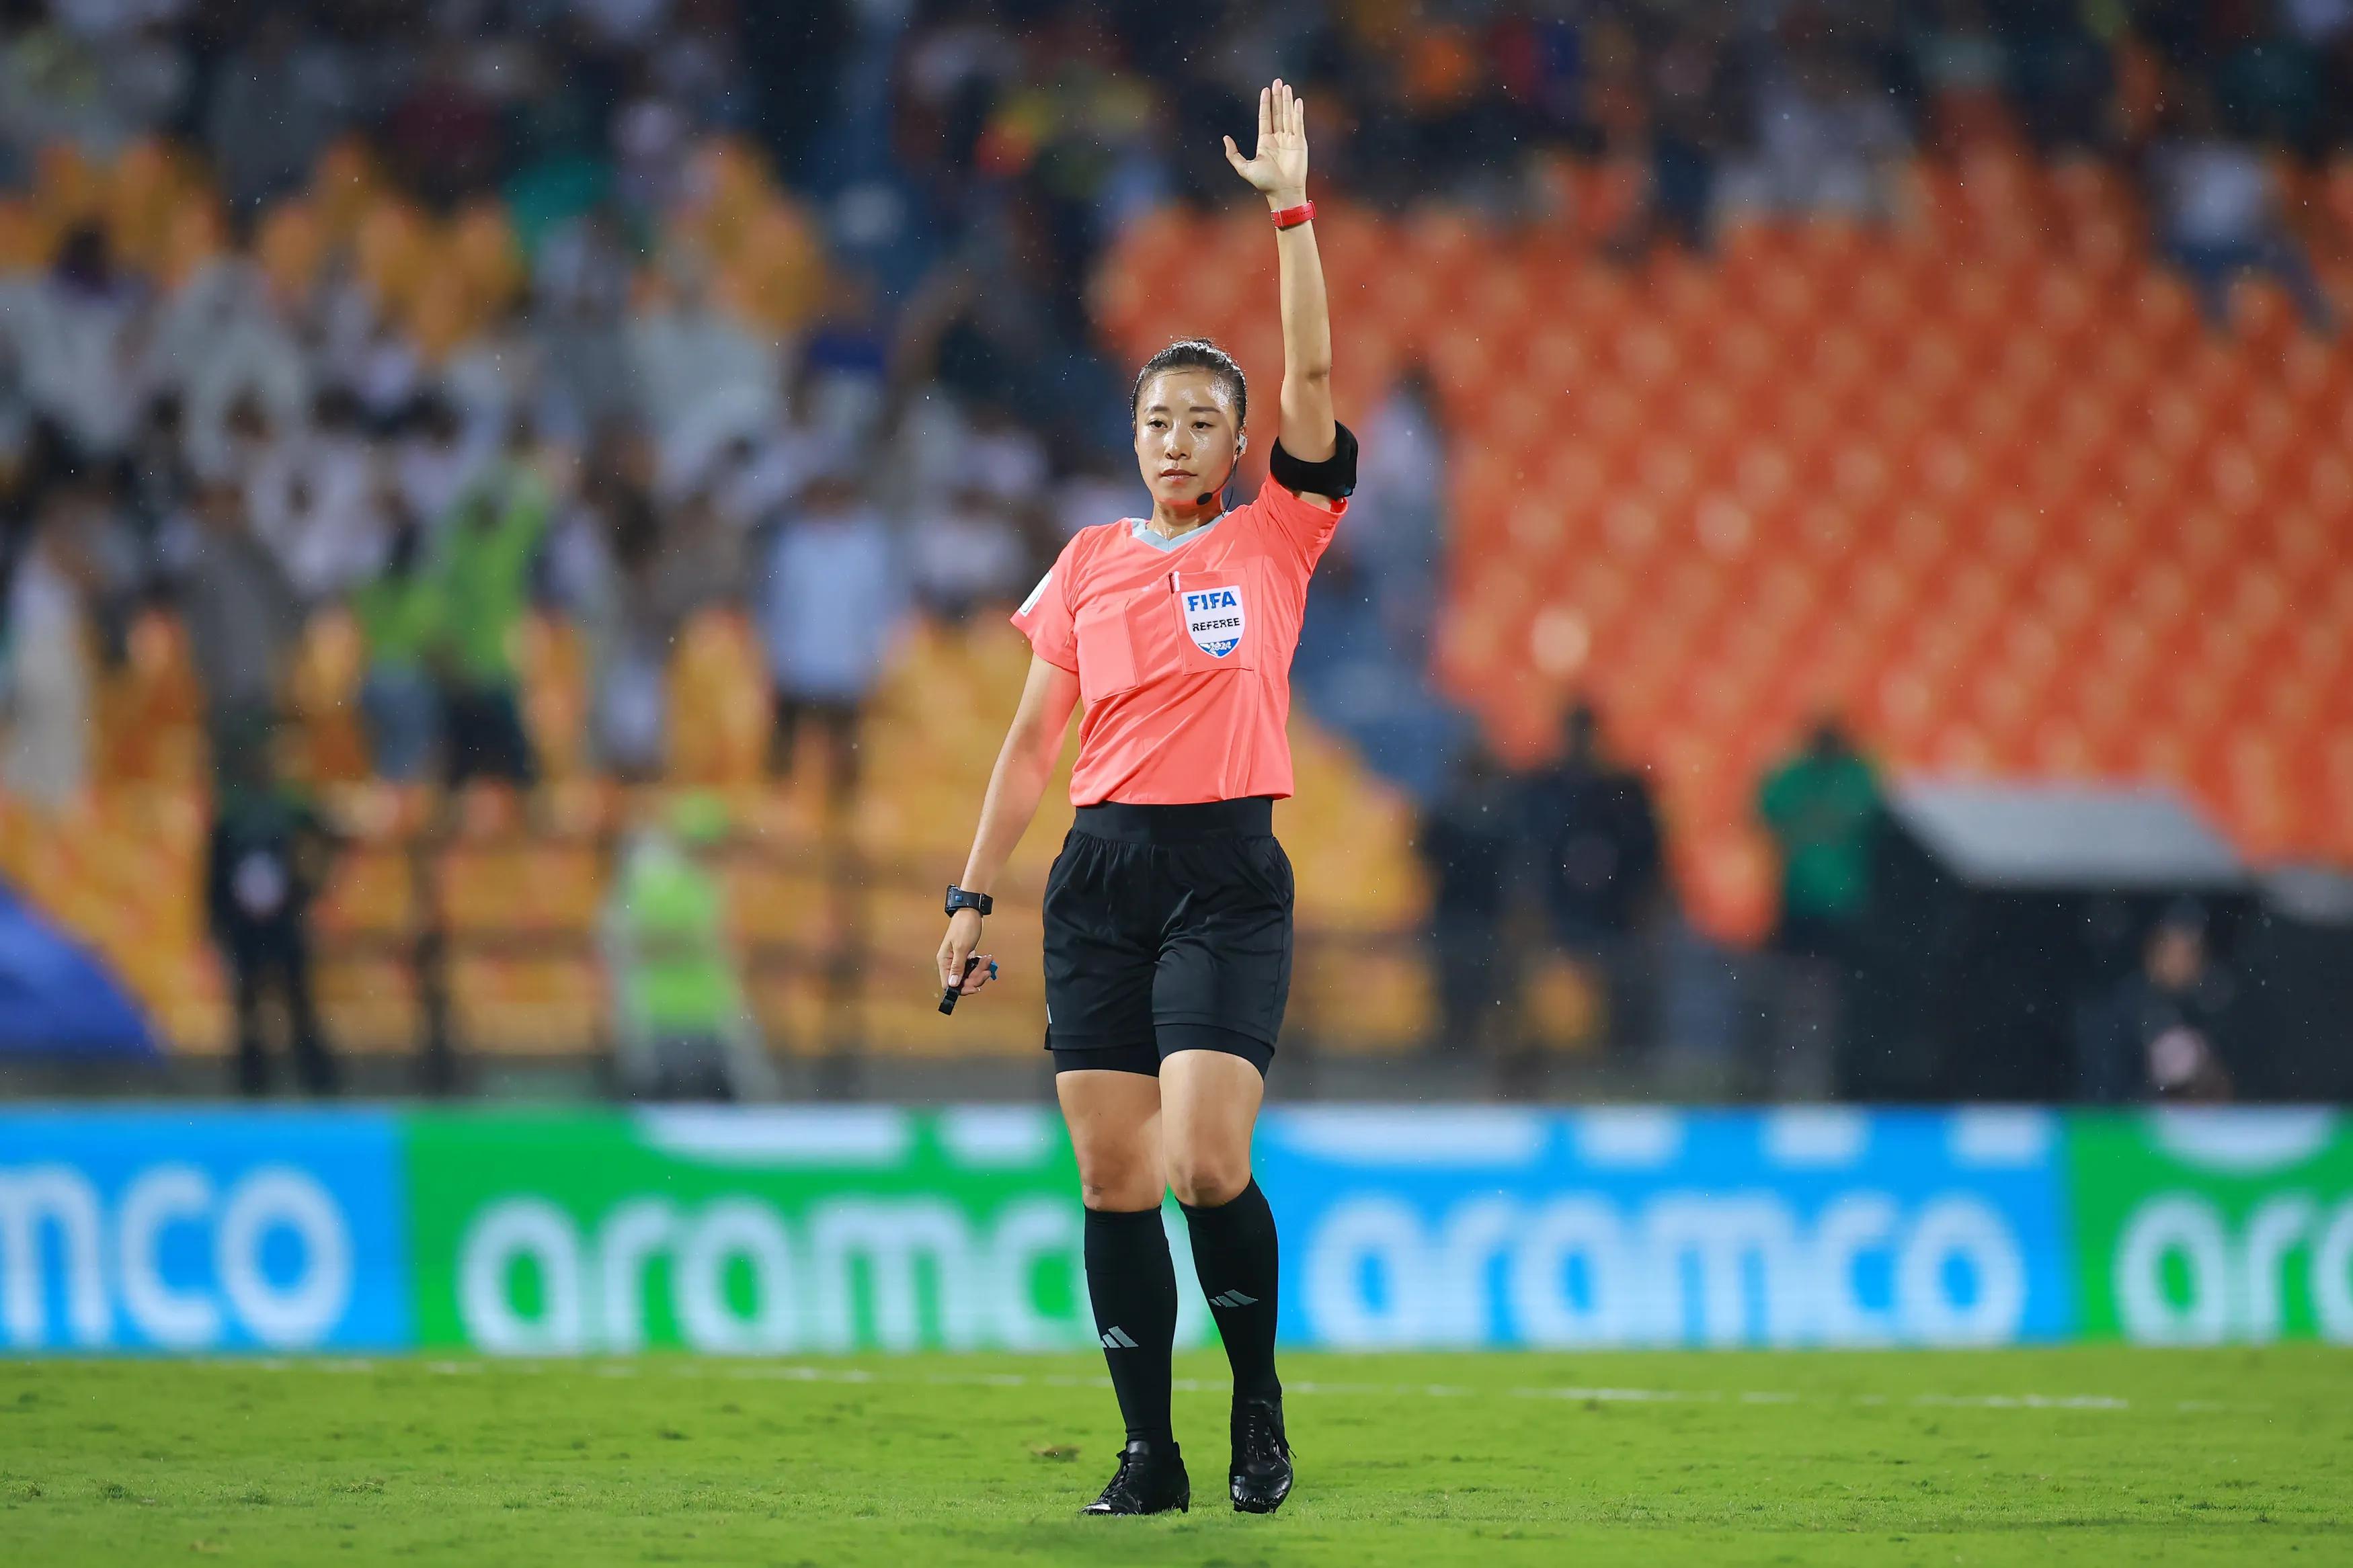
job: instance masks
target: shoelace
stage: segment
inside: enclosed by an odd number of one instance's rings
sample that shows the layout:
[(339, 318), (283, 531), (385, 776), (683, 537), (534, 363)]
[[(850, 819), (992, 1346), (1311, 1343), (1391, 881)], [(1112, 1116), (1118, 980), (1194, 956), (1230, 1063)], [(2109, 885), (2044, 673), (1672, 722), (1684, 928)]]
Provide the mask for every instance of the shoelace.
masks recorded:
[(1135, 1489), (1131, 1483), (1134, 1462), (1131, 1454), (1124, 1449), (1120, 1455), (1117, 1468), (1113, 1477), (1106, 1486), (1102, 1496), (1107, 1499), (1115, 1495), (1133, 1498)]
[(1266, 1406), (1253, 1405), (1245, 1409), (1241, 1415), (1242, 1441), (1240, 1446), (1247, 1462), (1273, 1461), (1282, 1458), (1288, 1445), (1280, 1435), (1273, 1410)]

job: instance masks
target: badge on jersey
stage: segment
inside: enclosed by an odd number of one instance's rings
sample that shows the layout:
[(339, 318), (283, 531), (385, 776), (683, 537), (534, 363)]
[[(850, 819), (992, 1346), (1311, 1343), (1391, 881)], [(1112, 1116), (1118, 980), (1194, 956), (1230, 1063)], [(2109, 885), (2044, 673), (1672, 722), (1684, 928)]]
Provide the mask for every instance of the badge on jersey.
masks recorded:
[(1246, 614), (1240, 589), (1234, 586), (1217, 586), (1183, 591), (1180, 601), (1187, 629), (1195, 644), (1212, 657), (1223, 658), (1240, 646), (1246, 629)]

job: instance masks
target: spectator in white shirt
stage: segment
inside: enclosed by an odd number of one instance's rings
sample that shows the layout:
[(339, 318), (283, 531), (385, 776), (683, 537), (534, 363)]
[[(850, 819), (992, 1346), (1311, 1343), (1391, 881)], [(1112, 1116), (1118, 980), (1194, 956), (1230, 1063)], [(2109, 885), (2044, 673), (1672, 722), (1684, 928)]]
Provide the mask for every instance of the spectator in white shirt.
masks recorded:
[(773, 344), (754, 336), (743, 324), (709, 300), (707, 260), (682, 247), (666, 257), (665, 276), (670, 300), (635, 318), (626, 329), (627, 354), (640, 412), (665, 447), (678, 440), (691, 441), (710, 421), (745, 407), (773, 413), (776, 396), (776, 352)]
[(2181, 134), (2158, 147), (2153, 160), (2161, 246), (2190, 279), (2209, 324), (2220, 331), (2228, 326), (2230, 286), (2242, 271), (2268, 274), (2287, 289), (2313, 331), (2333, 332), (2333, 310), (2304, 252), (2279, 219), (2277, 189), (2262, 151), (2223, 135), (2211, 94), (2194, 89), (2180, 108)]
[(143, 405), (139, 344), (142, 317), (140, 291), (116, 270), (105, 229), (93, 223), (71, 227), (60, 241), (51, 270), (28, 288), (16, 291), (0, 323), (13, 342), (27, 399), (35, 409), (55, 420), (83, 458), (110, 458), (126, 448)]
[(182, 402), (187, 461), (196, 471), (217, 476), (234, 472), (237, 455), (228, 426), (232, 410), (250, 400), (268, 426), (281, 431), (294, 429), (308, 414), (313, 392), (311, 369), (301, 346), (279, 314), (261, 270), (248, 258), (231, 255), (210, 260), (164, 303), (148, 358), (155, 383), (177, 390)]
[(944, 505), (923, 512), (909, 535), (908, 556), (915, 593), (926, 610), (959, 625), (982, 603), (1016, 601), (1029, 576), (1027, 552), (1008, 501), (981, 484), (968, 483), (956, 487)]
[(488, 441), (468, 429), (457, 408), (437, 392), (419, 398), (408, 417), (409, 432), (399, 441), (393, 458), (393, 477), (406, 505), (427, 526), (429, 537), (438, 535), (459, 500), (489, 470), (494, 455)]
[(789, 775), (800, 736), (811, 724), (826, 729), (831, 742), (831, 777), (836, 801), (846, 800), (857, 779), (858, 732), (863, 709), (879, 680), (902, 611), (902, 594), (889, 527), (847, 464), (839, 464), (810, 483), (771, 544), (756, 603), (757, 622), (776, 693), (770, 765), (780, 775)]
[(7, 587), (5, 673), (5, 744), (0, 744), (0, 782), (12, 793), (53, 811), (72, 803), (85, 785), (89, 771), (93, 679), (89, 646), (88, 598), (93, 571), (83, 546), (100, 502), (90, 488), (76, 483), (54, 494)]
[(384, 564), (387, 534), (379, 505), (383, 484), (376, 455), (359, 426), (357, 404), (345, 390), (332, 387), (317, 399), (310, 431), (275, 444), (256, 464), (246, 489), (256, 533), (278, 553), (297, 593), (308, 603), (316, 605), (357, 585)]

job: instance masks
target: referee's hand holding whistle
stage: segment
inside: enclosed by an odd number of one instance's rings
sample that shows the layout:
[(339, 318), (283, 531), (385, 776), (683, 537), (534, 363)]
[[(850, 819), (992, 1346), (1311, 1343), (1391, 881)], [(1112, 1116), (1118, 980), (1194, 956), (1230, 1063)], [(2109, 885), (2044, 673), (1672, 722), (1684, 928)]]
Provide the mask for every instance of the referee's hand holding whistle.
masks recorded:
[(989, 954), (976, 952), (983, 931), (983, 917), (976, 909), (963, 908), (950, 915), (946, 933), (937, 953), (938, 970), (944, 994), (952, 990), (967, 996), (983, 988), (995, 974), (995, 965)]

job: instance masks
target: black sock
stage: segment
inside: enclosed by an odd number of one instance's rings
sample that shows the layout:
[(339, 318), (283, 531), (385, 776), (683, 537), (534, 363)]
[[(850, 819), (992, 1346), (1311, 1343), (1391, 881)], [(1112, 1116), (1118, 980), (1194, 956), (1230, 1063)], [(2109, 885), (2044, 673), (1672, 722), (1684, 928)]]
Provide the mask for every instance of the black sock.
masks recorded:
[(1254, 1180), (1225, 1205), (1209, 1207), (1185, 1206), (1198, 1276), (1213, 1312), (1231, 1365), (1236, 1397), (1278, 1397), (1282, 1391), (1273, 1363), (1280, 1268), (1275, 1221), (1264, 1194)]
[(1094, 1321), (1129, 1438), (1171, 1443), (1171, 1355), (1178, 1302), (1173, 1268), (1159, 1209), (1129, 1212), (1085, 1211), (1084, 1261)]

